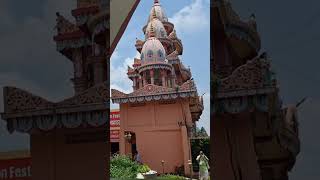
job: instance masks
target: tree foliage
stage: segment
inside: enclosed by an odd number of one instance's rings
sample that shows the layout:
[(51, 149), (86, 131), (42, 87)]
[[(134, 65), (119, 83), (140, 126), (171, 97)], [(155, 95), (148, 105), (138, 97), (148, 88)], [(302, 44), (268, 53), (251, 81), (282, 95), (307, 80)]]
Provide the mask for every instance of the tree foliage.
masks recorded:
[(193, 168), (196, 173), (199, 169), (199, 166), (197, 160), (196, 162), (196, 157), (198, 156), (200, 151), (204, 151), (203, 152), (209, 159), (210, 162), (210, 144), (209, 139), (194, 139), (192, 140), (191, 140), (192, 156)]

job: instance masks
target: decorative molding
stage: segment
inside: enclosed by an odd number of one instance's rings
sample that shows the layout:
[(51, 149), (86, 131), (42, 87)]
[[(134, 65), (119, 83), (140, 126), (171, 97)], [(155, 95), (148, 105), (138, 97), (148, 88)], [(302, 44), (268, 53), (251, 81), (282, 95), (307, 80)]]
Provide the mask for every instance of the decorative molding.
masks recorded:
[(147, 70), (156, 69), (165, 69), (171, 71), (173, 71), (173, 68), (171, 64), (156, 62), (158, 63), (151, 63), (145, 64), (141, 66), (140, 65), (137, 69), (137, 71), (140, 73)]
[[(60, 102), (54, 103), (20, 89), (13, 87), (4, 87), (4, 113), (1, 114), (3, 119), (7, 121), (8, 125), (8, 129), (12, 132), (15, 130), (21, 132), (30, 132), (34, 127), (43, 131), (48, 131), (61, 126), (65, 128), (75, 128), (87, 123), (88, 125), (96, 127), (101, 126), (107, 122), (107, 115), (102, 113), (107, 110), (107, 103), (109, 103), (109, 90), (107, 87), (106, 82), (91, 88), (78, 95)], [(94, 117), (86, 119), (88, 121), (83, 121), (92, 111), (96, 113)], [(102, 109), (100, 107), (101, 105), (106, 108)]]
[(239, 67), (233, 71), (233, 72), (229, 77), (222, 79), (218, 86), (218, 92), (227, 92), (243, 90), (257, 89), (261, 89), (269, 87), (273, 87), (269, 81), (270, 71), (270, 65), (268, 61), (264, 59), (259, 59), (257, 58), (255, 59), (247, 62), (246, 64)]
[(167, 87), (154, 85), (150, 84), (129, 94), (126, 94), (114, 89), (111, 90), (112, 101), (115, 103), (133, 103), (138, 102), (153, 101), (168, 100), (172, 99), (181, 98), (193, 97), (197, 95), (197, 91), (193, 81), (189, 80), (183, 84), (182, 85), (177, 87), (176, 89)]
[(4, 87), (4, 111), (7, 113), (14, 113), (18, 112), (27, 111), (38, 110), (47, 109), (53, 106), (53, 103), (48, 101), (45, 99), (38, 96), (36, 96), (24, 90), (14, 87)]
[(14, 131), (25, 133), (31, 133), (32, 130), (37, 129), (44, 131), (50, 131), (56, 128), (67, 128), (69, 129), (78, 128), (82, 126), (98, 127), (102, 127), (106, 125), (108, 121), (107, 111), (94, 111), (92, 112), (80, 112), (60, 114), (56, 114), (37, 116), (24, 117), (20, 118), (6, 119), (8, 128), (12, 134), (13, 130)]
[(59, 51), (61, 51), (65, 49), (75, 49), (88, 46), (91, 46), (92, 42), (86, 37), (81, 37), (83, 38), (77, 38), (70, 40), (65, 40), (57, 41), (56, 44), (56, 49)]

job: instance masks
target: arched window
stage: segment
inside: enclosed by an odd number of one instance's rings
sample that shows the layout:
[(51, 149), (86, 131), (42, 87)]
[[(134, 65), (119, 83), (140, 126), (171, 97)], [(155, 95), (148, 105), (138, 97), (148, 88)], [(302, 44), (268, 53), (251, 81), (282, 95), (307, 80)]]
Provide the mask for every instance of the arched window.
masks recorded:
[(147, 53), (147, 55), (148, 61), (152, 60), (153, 54), (152, 50), (149, 50)]
[(165, 37), (165, 33), (163, 29), (161, 29), (160, 32), (162, 38), (164, 38)]
[(155, 69), (154, 72), (154, 84), (160, 86), (162, 86), (162, 82), (160, 70), (159, 69)]
[(141, 59), (143, 62), (144, 58), (144, 53), (141, 53)]
[(145, 76), (146, 74), (146, 78), (147, 84), (151, 84), (151, 77), (150, 72), (151, 71), (147, 70)]
[(166, 77), (167, 82), (167, 86), (172, 88), (173, 86), (173, 84), (171, 76), (171, 72), (167, 71), (167, 79)]
[(164, 57), (164, 55), (162, 51), (160, 50), (158, 50), (158, 55), (160, 59), (163, 59)]

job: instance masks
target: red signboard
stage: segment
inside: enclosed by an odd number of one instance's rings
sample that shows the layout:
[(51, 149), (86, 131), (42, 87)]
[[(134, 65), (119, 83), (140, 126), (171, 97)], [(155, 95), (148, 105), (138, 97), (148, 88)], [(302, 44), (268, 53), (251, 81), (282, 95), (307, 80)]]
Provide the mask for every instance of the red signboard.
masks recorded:
[(110, 112), (110, 129), (111, 127), (110, 132), (110, 142), (119, 142), (120, 132), (120, 112), (118, 111), (114, 111)]
[(110, 112), (110, 127), (120, 127), (120, 112), (118, 111), (112, 111), (114, 112)]
[(120, 132), (119, 130), (111, 130), (110, 133), (110, 142), (119, 142)]
[(31, 180), (31, 158), (23, 158), (21, 159), (16, 159), (4, 160), (0, 160), (0, 180)]

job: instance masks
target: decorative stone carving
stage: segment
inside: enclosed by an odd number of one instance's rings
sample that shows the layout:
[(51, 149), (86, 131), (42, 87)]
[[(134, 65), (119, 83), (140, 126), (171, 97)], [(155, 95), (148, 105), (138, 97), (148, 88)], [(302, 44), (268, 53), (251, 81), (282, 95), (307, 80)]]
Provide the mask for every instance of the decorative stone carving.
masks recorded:
[(23, 118), (16, 118), (12, 120), (13, 124), (13, 126), (17, 131), (25, 133), (25, 132), (29, 132), (33, 127), (33, 122), (35, 122), (31, 119), (33, 118), (27, 117)]
[(193, 81), (189, 80), (176, 89), (163, 86), (159, 86), (151, 84), (147, 85), (142, 88), (135, 91), (129, 94), (126, 94), (114, 89), (111, 90), (112, 98), (113, 102), (126, 102), (130, 101), (131, 102), (140, 102), (145, 100), (148, 101), (158, 101), (162, 99), (164, 100), (171, 99), (169, 98), (175, 99), (179, 97), (184, 98), (196, 96), (196, 90), (197, 92), (195, 85)]
[(47, 131), (51, 130), (56, 127), (57, 121), (58, 123), (57, 118), (53, 118), (53, 116), (39, 116), (36, 118), (36, 122), (37, 126), (40, 130)]
[(21, 111), (28, 111), (39, 110), (48, 108), (53, 105), (52, 104), (52, 103), (40, 97), (34, 95), (18, 88), (12, 87), (5, 87), (4, 90), (4, 108), (7, 113), (13, 113)]
[(268, 61), (261, 59), (253, 59), (255, 60), (248, 61), (246, 64), (239, 67), (235, 70), (233, 72), (230, 76), (226, 78), (221, 80), (220, 84), (218, 87), (218, 91), (220, 92), (224, 92), (240, 90), (249, 89), (255, 89), (264, 88), (266, 83), (266, 76), (268, 76), (268, 74), (270, 66)]
[(79, 30), (79, 29), (76, 25), (72, 23), (61, 15), (60, 14), (58, 11), (56, 14), (57, 18), (56, 20), (57, 24), (55, 28), (57, 29), (58, 36), (60, 34), (71, 33), (75, 31)]
[(238, 113), (242, 112), (246, 110), (248, 106), (248, 103), (247, 98), (241, 97), (237, 97), (235, 98), (227, 99), (223, 101), (223, 105), (224, 109), (227, 113)]
[(57, 41), (57, 46), (56, 46), (58, 51), (61, 51), (65, 49), (75, 49), (91, 45), (91, 41), (88, 38), (84, 37), (82, 38), (75, 39), (69, 40), (65, 40)]
[(91, 118), (87, 119), (87, 123), (92, 126), (94, 127), (98, 127), (103, 125), (106, 124), (107, 120), (107, 115), (106, 113), (98, 112), (91, 112)]
[(61, 117), (61, 121), (63, 125), (67, 128), (75, 128), (79, 127), (82, 123), (82, 113), (72, 113), (68, 114), (62, 114)]
[(103, 103), (108, 101), (109, 93), (108, 95), (109, 91), (108, 88), (107, 88), (105, 83), (102, 83), (102, 84), (95, 86), (71, 98), (65, 100), (57, 104), (61, 105), (65, 105), (69, 106), (76, 105), (82, 105), (96, 103)]

